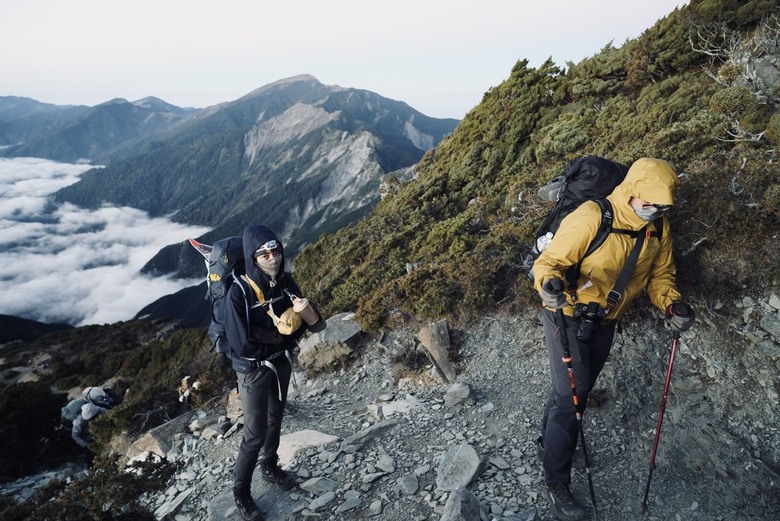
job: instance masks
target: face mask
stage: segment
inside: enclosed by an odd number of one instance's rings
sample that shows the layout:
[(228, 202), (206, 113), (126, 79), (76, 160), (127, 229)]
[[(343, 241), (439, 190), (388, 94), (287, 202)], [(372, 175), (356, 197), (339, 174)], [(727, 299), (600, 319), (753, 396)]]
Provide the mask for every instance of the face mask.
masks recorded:
[(282, 255), (275, 255), (270, 258), (258, 257), (255, 258), (255, 262), (261, 270), (272, 278), (275, 278), (277, 275), (282, 262)]
[(652, 221), (661, 214), (656, 207), (652, 206), (646, 208), (633, 206), (635, 213), (644, 221)]

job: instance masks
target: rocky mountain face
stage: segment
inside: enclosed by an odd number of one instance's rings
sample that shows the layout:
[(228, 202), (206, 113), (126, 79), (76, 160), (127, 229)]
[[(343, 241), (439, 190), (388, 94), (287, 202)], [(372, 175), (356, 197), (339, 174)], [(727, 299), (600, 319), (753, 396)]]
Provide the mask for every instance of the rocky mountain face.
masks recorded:
[[(205, 240), (239, 234), (248, 222), (263, 222), (283, 238), (287, 250), (294, 255), (302, 245), (349, 224), (368, 212), (379, 198), (380, 181), (388, 174), (409, 168), (456, 127), (457, 121), (429, 118), (402, 103), (366, 91), (325, 85), (305, 74), (267, 85), (235, 101), (204, 109), (171, 127), (134, 142), (130, 158), (128, 148), (115, 152), (115, 161), (101, 169), (85, 173), (80, 182), (60, 191), (56, 198), (90, 208), (108, 202), (143, 209), (154, 215), (171, 215), (178, 221), (215, 227)], [(147, 268), (151, 273), (172, 273), (190, 276), (201, 275), (202, 264), (194, 253), (178, 245), (156, 257)]]

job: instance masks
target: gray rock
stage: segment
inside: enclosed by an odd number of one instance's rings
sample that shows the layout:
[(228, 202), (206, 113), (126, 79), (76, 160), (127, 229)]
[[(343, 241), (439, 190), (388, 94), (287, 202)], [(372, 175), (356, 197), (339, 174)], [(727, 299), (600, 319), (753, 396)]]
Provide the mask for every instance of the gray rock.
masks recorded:
[(780, 314), (776, 313), (768, 313), (763, 316), (760, 321), (759, 325), (763, 329), (769, 333), (778, 341), (780, 341)]
[(435, 366), (442, 377), (448, 382), (454, 382), (457, 375), (454, 367), (450, 360), (449, 350), (451, 346), (450, 342), (448, 325), (446, 320), (442, 320), (423, 327), (418, 333), (418, 337), (423, 346), (430, 361)]
[(361, 327), (354, 319), (354, 313), (342, 313), (327, 319), (327, 326), (325, 330), (311, 335), (300, 342), (300, 350), (298, 359), (303, 369), (307, 371), (316, 373), (333, 366), (352, 353), (362, 331)]
[(471, 387), (467, 384), (461, 382), (457, 382), (450, 386), (445, 395), (444, 400), (444, 406), (451, 407), (461, 404), (469, 405), (473, 405), (477, 402), (473, 396)]
[(416, 475), (412, 474), (412, 475), (405, 476), (397, 480), (397, 486), (399, 491), (404, 495), (412, 495), (417, 492), (419, 487), (419, 483)]
[(480, 507), (477, 499), (469, 490), (464, 487), (456, 487), (450, 495), (445, 504), (443, 513), (440, 521), (481, 521)]
[(191, 488), (180, 493), (173, 499), (165, 503), (155, 511), (155, 517), (158, 519), (162, 519), (172, 513), (176, 511), (192, 492)]
[(337, 507), (336, 512), (337, 514), (345, 512), (352, 510), (361, 506), (362, 501), (361, 501), (360, 497), (354, 497), (350, 498), (347, 498), (342, 504)]
[(482, 465), (481, 459), (474, 448), (470, 445), (466, 443), (450, 447), (447, 451), (438, 468), (436, 481), (437, 489), (444, 491), (453, 491), (459, 488), (467, 486), (480, 472)]
[(539, 519), (537, 509), (533, 508), (516, 514), (501, 518), (501, 521), (538, 521)]
[(361, 448), (374, 439), (383, 435), (404, 422), (400, 419), (392, 419), (380, 422), (360, 431), (352, 436), (344, 440), (341, 445), (341, 451), (348, 453), (353, 453)]
[(300, 488), (305, 491), (315, 495), (321, 495), (327, 492), (334, 491), (339, 487), (339, 483), (331, 479), (324, 477), (314, 477), (299, 485)]
[(280, 439), (280, 446), (278, 452), (280, 464), (283, 466), (290, 464), (296, 456), (300, 452), (313, 447), (323, 447), (336, 442), (339, 438), (335, 436), (309, 429), (306, 429), (287, 434), (282, 435)]
[(381, 500), (374, 500), (369, 506), (369, 510), (371, 514), (375, 516), (380, 514), (382, 513), (383, 505)]
[(510, 465), (503, 458), (499, 457), (490, 457), (488, 460), (489, 463), (495, 467), (500, 470), (506, 470), (510, 468)]
[(196, 411), (190, 411), (175, 418), (164, 424), (152, 429), (135, 441), (129, 448), (126, 454), (127, 459), (132, 459), (141, 455), (146, 452), (153, 453), (165, 459), (168, 452), (173, 446), (174, 435), (180, 433), (185, 432)]
[(334, 500), (336, 496), (335, 492), (331, 491), (332, 492), (327, 492), (320, 496), (319, 496), (310, 503), (308, 508), (313, 512), (317, 512), (324, 509), (326, 507)]
[(390, 473), (394, 472), (396, 467), (395, 462), (392, 457), (386, 454), (383, 454), (376, 463), (376, 467), (385, 472)]

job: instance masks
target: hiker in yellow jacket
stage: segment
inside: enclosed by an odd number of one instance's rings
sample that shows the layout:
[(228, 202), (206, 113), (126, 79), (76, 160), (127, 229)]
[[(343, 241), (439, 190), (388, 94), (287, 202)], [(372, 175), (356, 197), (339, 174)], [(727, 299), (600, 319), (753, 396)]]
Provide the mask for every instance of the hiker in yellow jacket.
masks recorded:
[[(586, 408), (588, 396), (609, 355), (617, 321), (628, 309), (635, 298), (645, 290), (653, 304), (664, 312), (672, 327), (683, 332), (692, 326), (695, 319), (693, 310), (686, 304), (676, 286), (676, 270), (672, 254), (672, 239), (668, 220), (663, 216), (674, 204), (677, 176), (671, 164), (661, 159), (641, 158), (631, 166), (624, 180), (607, 198), (612, 207), (613, 216), (612, 231), (602, 245), (591, 254), (583, 258), (601, 223), (601, 210), (595, 202), (585, 202), (563, 220), (550, 244), (532, 265), (535, 287), (544, 302), (542, 317), (550, 362), (552, 389), (543, 414), (541, 436), (538, 441), (549, 498), (553, 512), (559, 519), (571, 520), (584, 519), (586, 512), (569, 491), (571, 467), (577, 443), (578, 427), (571, 387), (560, 338), (561, 329), (565, 330), (568, 339), (580, 413)], [(640, 232), (644, 237), (634, 268), (617, 300), (615, 292), (610, 296)], [(566, 270), (582, 261), (576, 285), (567, 289)], [(556, 318), (557, 309), (562, 309), (565, 316), (565, 328), (559, 328)], [(656, 230), (656, 223), (660, 223), (661, 230)]]

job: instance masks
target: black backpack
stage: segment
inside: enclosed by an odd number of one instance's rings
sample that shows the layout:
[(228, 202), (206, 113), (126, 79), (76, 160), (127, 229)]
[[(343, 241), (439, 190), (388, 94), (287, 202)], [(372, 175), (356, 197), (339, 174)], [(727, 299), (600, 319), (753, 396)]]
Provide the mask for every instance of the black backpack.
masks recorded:
[(208, 328), (208, 335), (212, 342), (212, 350), (231, 356), (231, 349), (225, 338), (225, 298), (234, 281), (245, 272), (243, 245), (242, 236), (233, 236), (216, 241), (212, 246), (201, 243), (190, 238), (189, 243), (204, 256), (206, 262), (208, 290), (205, 298), (212, 303), (211, 322)]
[[(602, 219), (596, 235), (583, 256), (576, 265), (569, 268), (566, 273), (567, 285), (571, 291), (576, 286), (582, 261), (602, 245), (610, 233), (621, 233), (636, 236), (637, 232), (612, 228), (613, 217), (611, 203), (605, 199), (625, 179), (629, 166), (599, 156), (585, 156), (573, 160), (568, 163), (564, 173), (542, 186), (538, 193), (542, 199), (556, 203), (536, 233), (534, 245), (524, 263), (529, 277), (533, 278), (532, 269), (533, 263), (550, 242), (557, 231), (562, 220), (584, 202), (591, 200), (597, 203), (601, 209)], [(652, 234), (660, 240), (663, 227), (662, 216), (655, 221), (656, 231)]]

